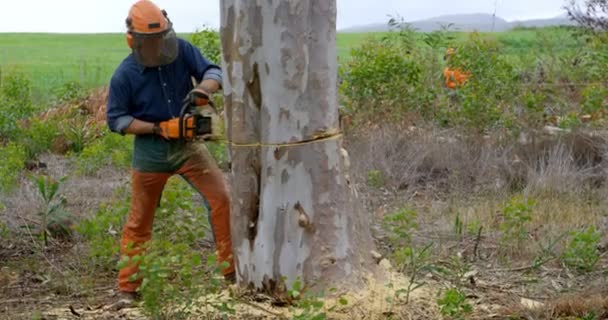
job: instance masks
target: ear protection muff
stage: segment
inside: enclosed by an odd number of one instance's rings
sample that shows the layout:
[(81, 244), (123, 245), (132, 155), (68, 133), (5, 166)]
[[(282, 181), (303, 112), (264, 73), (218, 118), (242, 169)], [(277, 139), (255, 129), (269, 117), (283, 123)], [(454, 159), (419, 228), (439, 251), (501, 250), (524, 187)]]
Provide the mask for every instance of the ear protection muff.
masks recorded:
[(133, 48), (133, 37), (130, 31), (127, 31), (126, 36), (126, 38), (127, 44), (129, 48)]
[(126, 40), (129, 48), (133, 48), (133, 37), (131, 31), (130, 31), (132, 23), (132, 19), (129, 17), (127, 17), (125, 22), (126, 22), (127, 29), (126, 36)]

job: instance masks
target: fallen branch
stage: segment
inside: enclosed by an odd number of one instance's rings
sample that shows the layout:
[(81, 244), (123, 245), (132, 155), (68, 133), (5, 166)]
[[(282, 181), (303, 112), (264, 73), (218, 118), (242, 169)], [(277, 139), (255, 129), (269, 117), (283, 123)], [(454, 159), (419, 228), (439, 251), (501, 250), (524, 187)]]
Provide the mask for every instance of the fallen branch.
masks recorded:
[(247, 305), (256, 309), (264, 312), (270, 315), (280, 318), (285, 318), (285, 316), (281, 314), (270, 311), (263, 307), (251, 302), (244, 300), (239, 301), (239, 302)]

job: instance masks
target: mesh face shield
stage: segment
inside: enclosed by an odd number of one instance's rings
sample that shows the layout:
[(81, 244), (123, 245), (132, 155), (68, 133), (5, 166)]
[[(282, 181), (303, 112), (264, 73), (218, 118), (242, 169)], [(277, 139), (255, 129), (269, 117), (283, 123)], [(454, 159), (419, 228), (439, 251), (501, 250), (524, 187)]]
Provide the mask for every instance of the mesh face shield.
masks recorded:
[(133, 39), (133, 44), (132, 46), (133, 54), (137, 62), (147, 67), (154, 67), (163, 66), (174, 62), (178, 55), (178, 42), (177, 37), (171, 25), (170, 24), (167, 30), (155, 34), (131, 32)]

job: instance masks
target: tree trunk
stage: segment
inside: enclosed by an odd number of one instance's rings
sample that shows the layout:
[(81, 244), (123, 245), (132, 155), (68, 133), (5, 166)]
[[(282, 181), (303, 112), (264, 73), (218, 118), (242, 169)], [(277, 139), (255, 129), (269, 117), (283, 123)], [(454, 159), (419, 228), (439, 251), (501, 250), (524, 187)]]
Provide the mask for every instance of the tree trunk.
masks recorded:
[(343, 149), (338, 126), (336, 33), (336, 0), (221, 0), (221, 35), (223, 51), (224, 86), (227, 129), (232, 163), (231, 189), (232, 195), (231, 220), (238, 282), (271, 291), (281, 291), (299, 279), (307, 286), (321, 288), (330, 286), (361, 285), (362, 278), (372, 267), (370, 252), (373, 246), (368, 219), (355, 201), (356, 196), (347, 178), (348, 157)]

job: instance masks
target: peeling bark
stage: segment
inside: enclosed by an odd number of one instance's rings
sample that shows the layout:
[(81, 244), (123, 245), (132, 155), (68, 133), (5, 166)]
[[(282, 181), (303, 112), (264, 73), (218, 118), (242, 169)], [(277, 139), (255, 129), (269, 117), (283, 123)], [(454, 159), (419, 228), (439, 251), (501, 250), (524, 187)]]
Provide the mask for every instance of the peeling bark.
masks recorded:
[(337, 97), (336, 0), (222, 0), (221, 4), (222, 18), (221, 36), (223, 49), (224, 87), (228, 137), (234, 144), (230, 150), (232, 161), (232, 228), (238, 279), (240, 283), (271, 291), (284, 290), (282, 278), (288, 287), (299, 278), (309, 287), (346, 286), (361, 286), (364, 273), (372, 270), (371, 250), (373, 246), (367, 218), (356, 204), (356, 195), (347, 181), (348, 160), (343, 151), (341, 137), (333, 135), (339, 131)]

